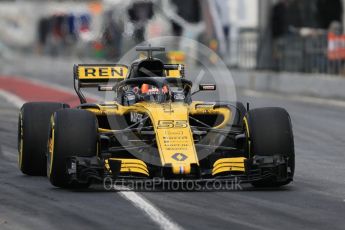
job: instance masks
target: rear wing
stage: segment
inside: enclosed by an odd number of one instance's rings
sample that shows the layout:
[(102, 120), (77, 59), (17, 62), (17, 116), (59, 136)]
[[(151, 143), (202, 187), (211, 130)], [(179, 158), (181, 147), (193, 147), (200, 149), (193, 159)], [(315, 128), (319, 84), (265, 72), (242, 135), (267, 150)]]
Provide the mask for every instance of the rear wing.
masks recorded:
[[(74, 74), (74, 88), (82, 104), (87, 102), (86, 99), (81, 90), (81, 88), (98, 88), (99, 91), (107, 91), (112, 90), (114, 85), (118, 82), (126, 79), (129, 70), (128, 66), (120, 64), (78, 64), (74, 66), (73, 72)], [(183, 64), (165, 64), (164, 67), (166, 77), (171, 78), (185, 78), (185, 69)]]
[(124, 80), (127, 76), (128, 72), (128, 68), (126, 65), (118, 64), (79, 64), (74, 66), (73, 72), (74, 74), (74, 87), (77, 94), (79, 98), (81, 103), (86, 103), (86, 99), (82, 92), (81, 93), (81, 88), (89, 87), (90, 88), (97, 88), (100, 90), (109, 87), (115, 83)]
[(116, 64), (79, 64), (74, 66), (74, 79), (79, 81), (82, 86), (86, 87), (88, 86), (93, 87), (105, 82), (116, 82), (122, 80), (126, 78), (128, 72), (128, 68), (126, 65)]

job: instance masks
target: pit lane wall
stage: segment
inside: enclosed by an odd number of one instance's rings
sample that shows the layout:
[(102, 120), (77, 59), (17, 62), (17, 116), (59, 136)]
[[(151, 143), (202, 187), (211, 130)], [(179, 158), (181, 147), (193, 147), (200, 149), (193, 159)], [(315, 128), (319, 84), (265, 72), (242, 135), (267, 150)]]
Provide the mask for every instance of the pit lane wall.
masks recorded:
[(311, 74), (295, 73), (281, 72), (283, 73), (273, 72), (245, 71), (240, 70), (233, 70), (231, 71), (236, 87), (243, 89), (268, 92), (275, 92), (283, 94), (288, 94), (310, 96), (331, 99), (345, 100), (345, 78), (340, 76), (325, 75)]

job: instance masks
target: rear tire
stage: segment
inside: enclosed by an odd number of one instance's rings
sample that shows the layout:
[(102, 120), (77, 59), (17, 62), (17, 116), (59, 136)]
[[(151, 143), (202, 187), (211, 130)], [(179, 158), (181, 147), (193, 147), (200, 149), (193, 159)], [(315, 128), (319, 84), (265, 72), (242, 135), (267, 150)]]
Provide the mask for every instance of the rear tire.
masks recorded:
[(279, 187), (287, 184), (291, 182), (294, 174), (295, 164), (295, 158), (293, 134), (290, 116), (285, 109), (279, 108), (260, 108), (251, 110), (247, 113), (244, 120), (246, 133), (248, 142), (246, 148), (249, 153), (249, 156), (252, 157), (256, 155), (261, 156), (267, 156), (282, 155), (288, 157), (288, 167), (290, 168), (290, 172), (286, 181), (279, 181), (274, 177), (253, 182), (252, 185), (256, 187)]
[(98, 124), (95, 115), (88, 111), (77, 109), (69, 109), (65, 110), (57, 111), (51, 118), (50, 132), (48, 144), (47, 174), (51, 183), (56, 187), (69, 188), (86, 188), (89, 184), (75, 182), (71, 183), (70, 178), (67, 172), (67, 165), (69, 157), (78, 156), (91, 157), (97, 155), (97, 146), (98, 138), (97, 134)]
[(48, 138), (47, 137), (49, 126), (50, 117), (55, 111), (66, 108), (69, 108), (69, 105), (61, 103), (41, 102), (31, 102), (29, 103), (25, 103), (21, 108), (19, 116), (18, 127), (18, 146), (19, 158), (18, 162), (20, 170), (25, 174), (29, 175), (38, 176), (46, 176), (46, 147)]

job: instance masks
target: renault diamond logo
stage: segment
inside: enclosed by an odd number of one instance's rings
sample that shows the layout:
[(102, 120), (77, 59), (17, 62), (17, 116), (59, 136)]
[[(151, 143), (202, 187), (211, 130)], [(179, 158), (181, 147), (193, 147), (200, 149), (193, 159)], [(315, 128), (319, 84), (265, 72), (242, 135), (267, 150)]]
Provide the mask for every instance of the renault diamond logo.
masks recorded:
[(176, 160), (177, 161), (183, 161), (187, 159), (187, 156), (185, 154), (181, 153), (174, 153), (176, 154), (172, 155), (172, 158)]

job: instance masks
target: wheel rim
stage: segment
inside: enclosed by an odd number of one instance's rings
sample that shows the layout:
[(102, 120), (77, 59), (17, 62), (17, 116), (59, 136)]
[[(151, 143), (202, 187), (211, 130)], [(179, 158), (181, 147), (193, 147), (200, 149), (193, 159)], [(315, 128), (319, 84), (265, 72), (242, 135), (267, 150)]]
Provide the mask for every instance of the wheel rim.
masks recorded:
[(244, 127), (246, 138), (247, 145), (248, 145), (246, 149), (248, 151), (247, 155), (248, 153), (248, 157), (251, 157), (251, 146), (250, 133), (248, 121), (246, 117), (243, 118)]
[(51, 120), (50, 133), (49, 131), (48, 145), (47, 164), (47, 174), (49, 179), (52, 171), (53, 162), (54, 144), (54, 131), (55, 127), (54, 122), (54, 117), (52, 116)]

